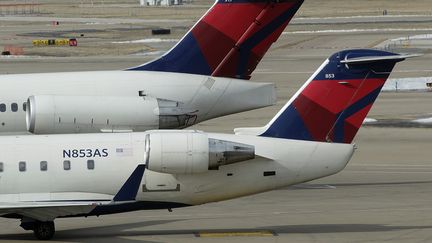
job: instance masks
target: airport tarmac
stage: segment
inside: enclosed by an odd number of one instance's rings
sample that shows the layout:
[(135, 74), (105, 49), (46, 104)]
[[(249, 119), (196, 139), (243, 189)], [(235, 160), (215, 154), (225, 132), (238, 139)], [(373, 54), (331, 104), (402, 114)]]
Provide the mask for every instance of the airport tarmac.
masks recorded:
[[(98, 217), (63, 219), (56, 220), (57, 232), (53, 242), (389, 242), (432, 242), (432, 155), (430, 151), (432, 144), (432, 130), (423, 128), (362, 127), (355, 140), (358, 148), (348, 166), (339, 174), (304, 184), (238, 199), (173, 210), (143, 211)], [(340, 49), (373, 47), (388, 39), (406, 36), (432, 33), (424, 26), (432, 24), (432, 17), (409, 17), (405, 23), (403, 16), (389, 18), (383, 23), (377, 23), (374, 18), (363, 20), (358, 23), (334, 23), (341, 20), (326, 20), (332, 23), (318, 24), (311, 20), (287, 28), (279, 40), (274, 44), (253, 74), (251, 82), (272, 82), (277, 85), (278, 101), (275, 106), (214, 119), (197, 125), (192, 128), (212, 132), (232, 132), (234, 127), (261, 126), (267, 122), (328, 56)], [(158, 55), (117, 55), (110, 53), (105, 55), (66, 57), (0, 57), (0, 74), (42, 72), (122, 69), (140, 64)], [(384, 119), (432, 117), (432, 92), (412, 92), (392, 93), (388, 92), (380, 95), (368, 117)], [(424, 56), (408, 60), (397, 65), (391, 78), (420, 77), (432, 77), (432, 55), (426, 50)], [(18, 220), (0, 219), (0, 242), (20, 242), (33, 241), (33, 234), (20, 229)], [(152, 51), (165, 50), (175, 43), (166, 43), (150, 46)], [(24, 33), (35, 31), (20, 25), (19, 29)], [(333, 30), (356, 29), (362, 31), (335, 31)], [(76, 25), (75, 30), (87, 27)], [(0, 45), (2, 42), (2, 33), (0, 29)], [(125, 40), (123, 35), (115, 40)], [(7, 30), (3, 36), (11, 36)], [(136, 33), (130, 40), (136, 39)]]

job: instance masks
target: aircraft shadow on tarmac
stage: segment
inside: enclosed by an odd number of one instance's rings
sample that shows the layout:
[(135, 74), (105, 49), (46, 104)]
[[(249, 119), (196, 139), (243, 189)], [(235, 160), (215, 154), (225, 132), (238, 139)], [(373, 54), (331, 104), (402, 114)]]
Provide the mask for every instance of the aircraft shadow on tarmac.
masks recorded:
[[(123, 238), (126, 237), (134, 237), (182, 235), (189, 235), (196, 238), (200, 232), (213, 233), (248, 232), (267, 231), (272, 232), (275, 237), (280, 234), (319, 233), (350, 233), (385, 232), (402, 230), (423, 229), (432, 229), (432, 226), (396, 226), (376, 224), (323, 224), (301, 225), (291, 225), (273, 226), (253, 228), (238, 228), (216, 229), (204, 229), (204, 228), (176, 230), (156, 230), (134, 229), (148, 226), (164, 224), (184, 220), (169, 220), (149, 221), (134, 223), (95, 227), (66, 230), (60, 230), (56, 232), (55, 241), (80, 242), (145, 242), (152, 243), (157, 241), (145, 241)], [(34, 240), (33, 234), (29, 233), (23, 234), (12, 234), (0, 236), (0, 239), (11, 241)]]
[[(323, 224), (301, 225), (293, 225), (271, 226), (255, 228), (237, 228), (215, 229), (206, 229), (202, 228), (178, 230), (145, 230), (144, 228), (149, 226), (165, 224), (180, 221), (189, 220), (191, 219), (177, 219), (173, 220), (157, 220), (123, 224), (64, 230), (58, 230), (53, 241), (84, 242), (122, 242), (126, 243), (131, 242), (137, 242), (138, 240), (127, 239), (123, 237), (134, 237), (182, 235), (189, 235), (193, 237), (199, 236), (199, 232), (214, 233), (246, 232), (267, 231), (271, 232), (276, 236), (279, 234), (288, 234), (301, 233), (305, 234), (312, 233), (349, 233), (386, 232), (402, 230), (423, 229), (432, 229), (432, 226), (396, 226), (376, 224)], [(320, 184), (307, 184), (307, 186), (291, 187), (284, 188), (280, 190), (322, 189), (336, 187), (395, 185), (426, 184), (432, 183), (432, 181), (406, 181), (402, 182), (381, 182), (359, 183), (341, 183), (331, 184), (331, 186)], [(18, 234), (10, 234), (0, 235), (0, 240), (17, 241), (29, 240), (34, 241), (34, 237), (32, 232)], [(145, 241), (139, 240), (139, 242), (155, 243), (157, 241)]]
[(305, 183), (287, 187), (279, 189), (277, 190), (293, 190), (314, 189), (333, 189), (339, 187), (345, 187), (366, 186), (376, 186), (397, 185), (404, 185), (425, 184), (432, 184), (432, 181), (426, 180), (428, 181), (414, 181), (392, 182), (375, 182), (353, 183), (339, 183), (325, 184), (321, 184)]

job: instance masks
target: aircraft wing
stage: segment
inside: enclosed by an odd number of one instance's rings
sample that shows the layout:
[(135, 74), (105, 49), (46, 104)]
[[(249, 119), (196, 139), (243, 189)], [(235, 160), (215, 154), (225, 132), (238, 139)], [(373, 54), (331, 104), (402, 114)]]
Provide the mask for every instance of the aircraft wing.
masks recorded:
[(85, 214), (89, 213), (97, 206), (109, 204), (111, 201), (79, 201), (51, 202), (50, 201), (44, 202), (0, 202), (0, 215), (14, 214), (18, 214), (23, 216), (37, 220), (44, 221), (51, 221), (58, 217), (70, 215)]

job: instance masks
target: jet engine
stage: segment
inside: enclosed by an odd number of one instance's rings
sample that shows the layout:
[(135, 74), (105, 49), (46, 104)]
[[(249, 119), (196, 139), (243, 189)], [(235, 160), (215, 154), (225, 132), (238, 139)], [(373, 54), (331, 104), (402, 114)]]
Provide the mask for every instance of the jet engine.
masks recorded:
[(35, 96), (30, 96), (27, 101), (26, 119), (27, 129), (30, 133), (41, 134), (66, 133), (101, 132), (113, 132), (144, 131), (153, 129), (174, 128), (181, 128), (187, 126), (190, 121), (193, 124), (195, 116), (189, 111), (182, 109), (180, 102), (139, 96), (71, 96), (49, 95), (39, 95)]
[(210, 138), (205, 133), (194, 131), (152, 131), (146, 135), (145, 142), (145, 155), (146, 167), (150, 170), (163, 173), (176, 174), (192, 174), (208, 172), (210, 170), (216, 170), (221, 166), (241, 162), (255, 158), (255, 153), (254, 146), (240, 143)]

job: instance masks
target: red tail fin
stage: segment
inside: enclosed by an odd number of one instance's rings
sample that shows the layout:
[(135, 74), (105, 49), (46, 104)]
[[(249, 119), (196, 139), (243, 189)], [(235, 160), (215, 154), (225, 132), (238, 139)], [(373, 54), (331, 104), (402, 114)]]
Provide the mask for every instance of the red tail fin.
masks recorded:
[(373, 50), (361, 50), (345, 50), (332, 55), (291, 99), (263, 130), (261, 136), (303, 140), (344, 143), (351, 143), (356, 134), (396, 63), (412, 55), (400, 55), (383, 51)]
[(284, 0), (278, 1), (256, 0), (219, 0), (215, 4), (182, 39), (176, 46), (160, 58), (130, 70), (149, 70), (187, 73), (247, 79), (270, 47), (272, 43), (276, 41), (289, 22), (305, 0)]

